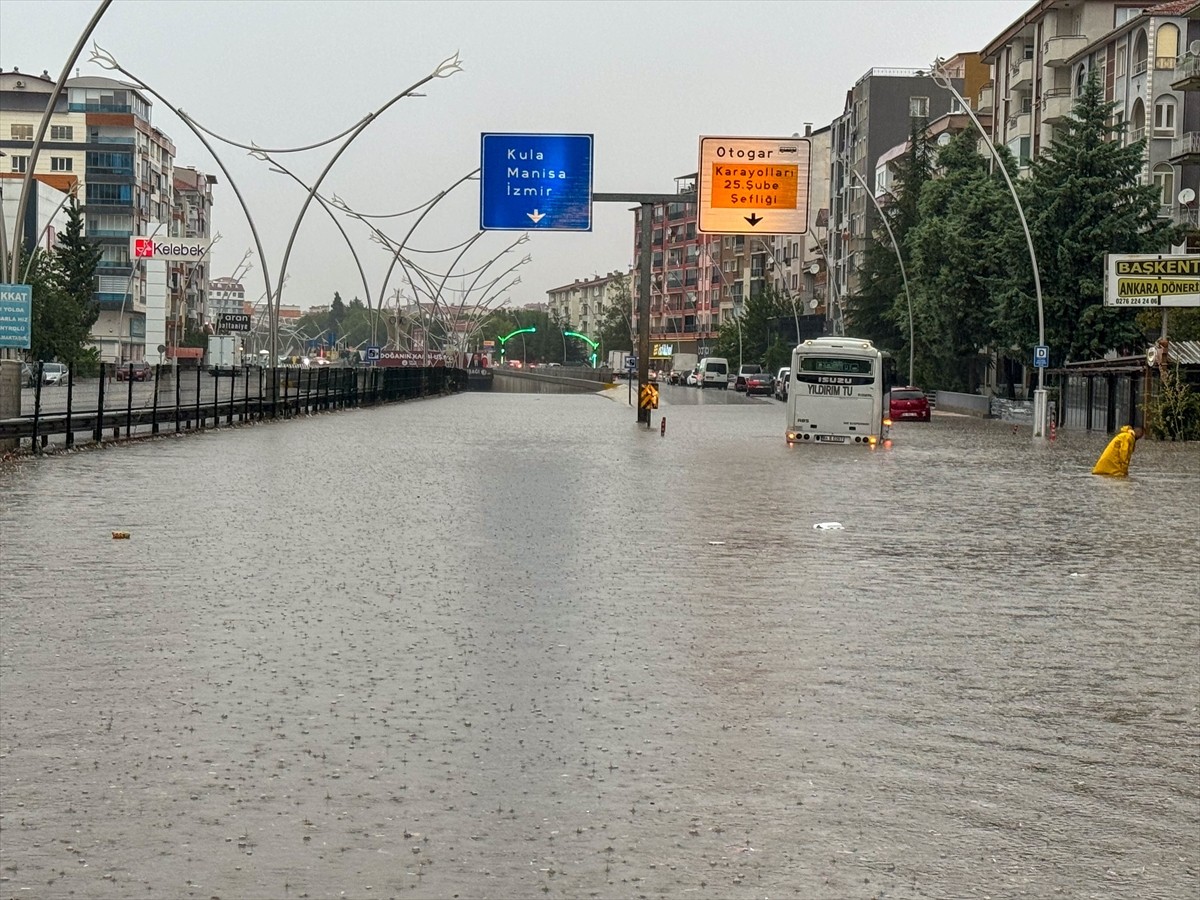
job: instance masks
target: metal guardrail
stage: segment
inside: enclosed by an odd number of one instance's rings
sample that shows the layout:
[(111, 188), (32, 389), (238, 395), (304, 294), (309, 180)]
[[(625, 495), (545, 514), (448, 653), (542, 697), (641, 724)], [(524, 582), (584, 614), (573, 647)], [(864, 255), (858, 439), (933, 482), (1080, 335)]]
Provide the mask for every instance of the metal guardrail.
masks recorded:
[[(363, 407), (467, 390), (467, 371), (442, 367), (350, 368), (332, 367), (310, 368), (286, 367), (263, 369), (255, 366), (185, 370), (172, 380), (170, 367), (156, 366), (151, 389), (139, 391), (135, 406), (134, 380), (120, 381), (97, 378), (95, 396), (81, 403), (75, 402), (76, 381), (70, 369), (65, 387), (45, 387), (39, 363), (33, 413), (0, 420), (0, 441), (29, 441), (29, 450), (41, 452), (58, 436), (66, 449), (77, 444), (76, 435), (87, 435), (93, 443), (155, 435), (167, 429), (178, 433), (250, 421), (295, 417), (334, 409)], [(65, 408), (45, 409), (43, 391), (66, 391)]]

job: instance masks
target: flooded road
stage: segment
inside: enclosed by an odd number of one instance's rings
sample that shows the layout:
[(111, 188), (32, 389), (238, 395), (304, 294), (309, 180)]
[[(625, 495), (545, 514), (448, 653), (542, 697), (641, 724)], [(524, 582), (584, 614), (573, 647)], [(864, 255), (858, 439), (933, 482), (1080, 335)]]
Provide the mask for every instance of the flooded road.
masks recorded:
[(936, 414), (931, 425), (901, 424), (887, 451), (785, 446), (782, 405), (770, 399), (694, 403), (685, 388), (663, 388), (667, 433), (636, 428), (623, 384), (605, 396), (471, 394), (19, 461), (0, 473), (0, 896), (51, 898), (561, 897), (898, 898), (1188, 898), (1200, 895), (1200, 449), (1142, 442), (1124, 482), (1088, 475), (1105, 438), (1071, 432), (1038, 447), (1024, 428)]

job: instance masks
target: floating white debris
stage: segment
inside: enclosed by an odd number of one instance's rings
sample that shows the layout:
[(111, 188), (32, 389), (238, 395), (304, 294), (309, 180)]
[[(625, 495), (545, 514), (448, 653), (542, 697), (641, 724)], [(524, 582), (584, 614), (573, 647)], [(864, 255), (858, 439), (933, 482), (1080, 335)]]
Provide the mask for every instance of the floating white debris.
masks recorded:
[(822, 523), (817, 523), (813, 525), (814, 530), (819, 530), (823, 531), (828, 530), (832, 531), (835, 530), (845, 530), (845, 526), (837, 522), (824, 522)]
[(1087, 577), (1084, 573), (1073, 572), (1069, 573), (1067, 577), (1074, 578), (1083, 578)]
[(723, 545), (726, 543), (723, 541), (709, 541), (708, 544), (711, 545), (715, 546), (719, 545)]

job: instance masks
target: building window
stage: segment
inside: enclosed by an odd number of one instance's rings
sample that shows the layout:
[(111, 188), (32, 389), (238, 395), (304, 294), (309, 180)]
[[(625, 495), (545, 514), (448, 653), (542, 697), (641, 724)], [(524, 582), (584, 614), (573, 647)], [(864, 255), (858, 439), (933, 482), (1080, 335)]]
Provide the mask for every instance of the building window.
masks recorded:
[(1168, 164), (1161, 164), (1154, 166), (1153, 181), (1160, 194), (1160, 206), (1170, 207), (1174, 200), (1174, 168)]
[(1144, 7), (1117, 7), (1114, 11), (1114, 27), (1119, 26), (1132, 19), (1142, 14)]
[(19, 124), (11, 124), (11, 139), (15, 141), (32, 141), (34, 137), (34, 129), (33, 125)]
[(1156, 101), (1154, 109), (1154, 131), (1157, 136), (1174, 136), (1176, 129), (1176, 104), (1174, 98), (1167, 96), (1163, 96)]
[(911, 118), (928, 118), (928, 97), (909, 97), (909, 114)]
[(50, 159), (52, 172), (70, 172), (73, 168), (73, 160), (69, 157), (51, 157)]
[(73, 140), (73, 126), (66, 126), (52, 125), (50, 129), (51, 135), (51, 140), (56, 141), (69, 141)]
[(1023, 60), (1032, 60), (1034, 56), (1034, 43), (1031, 39), (1024, 42), (1023, 47)]
[(1143, 74), (1147, 71), (1148, 49), (1148, 39), (1145, 31), (1141, 30), (1137, 34), (1134, 45), (1132, 75), (1137, 76)]
[(1159, 27), (1156, 33), (1156, 68), (1173, 69), (1178, 55), (1179, 39), (1179, 28), (1173, 24), (1167, 23)]
[(11, 156), (11, 171), (17, 173), (24, 173), (27, 171), (29, 156)]
[(1115, 53), (1115, 61), (1114, 76), (1118, 79), (1125, 75), (1126, 67), (1126, 61), (1128, 50), (1128, 46), (1124, 41), (1117, 45)]

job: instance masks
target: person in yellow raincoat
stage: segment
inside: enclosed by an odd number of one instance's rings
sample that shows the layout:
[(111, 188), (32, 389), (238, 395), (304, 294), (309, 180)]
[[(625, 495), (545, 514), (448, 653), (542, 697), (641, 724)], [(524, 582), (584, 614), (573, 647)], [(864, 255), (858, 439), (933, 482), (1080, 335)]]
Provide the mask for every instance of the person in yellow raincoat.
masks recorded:
[(1123, 426), (1106, 447), (1092, 470), (1092, 474), (1119, 477), (1127, 477), (1130, 463), (1137, 440), (1143, 436), (1144, 431), (1141, 427), (1135, 428), (1128, 426)]

